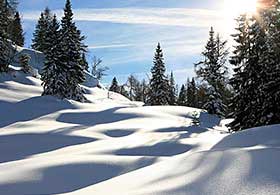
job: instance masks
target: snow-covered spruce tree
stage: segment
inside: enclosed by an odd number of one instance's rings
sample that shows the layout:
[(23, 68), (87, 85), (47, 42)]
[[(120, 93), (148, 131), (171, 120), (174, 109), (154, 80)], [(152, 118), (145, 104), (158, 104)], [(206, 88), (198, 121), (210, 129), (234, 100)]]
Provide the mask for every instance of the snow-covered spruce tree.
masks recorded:
[(66, 80), (67, 94), (65, 94), (67, 98), (82, 102), (86, 100), (83, 94), (83, 90), (80, 84), (84, 83), (85, 77), (85, 67), (82, 63), (82, 54), (86, 51), (86, 46), (83, 44), (84, 36), (81, 36), (81, 32), (77, 28), (73, 20), (73, 16), (72, 7), (70, 0), (66, 0), (66, 4), (64, 10), (64, 16), (62, 17), (60, 34), (61, 32), (61, 43), (63, 52), (62, 53), (60, 59), (64, 67), (67, 67)]
[(30, 73), (31, 68), (29, 64), (31, 58), (30, 55), (26, 54), (24, 54), (19, 57), (19, 62), (22, 68), (22, 71), (25, 73)]
[(177, 105), (182, 106), (187, 106), (187, 91), (185, 86), (184, 83), (181, 87), (178, 98), (177, 103)]
[(7, 30), (10, 22), (11, 16), (11, 11), (10, 11), (6, 0), (0, 0), (0, 72), (6, 72), (8, 71), (8, 67), (14, 55), (15, 51), (11, 44), (11, 43), (8, 39), (8, 35)]
[(231, 83), (235, 91), (235, 95), (232, 101), (234, 121), (229, 126), (232, 131), (237, 131), (266, 124), (263, 115), (264, 103), (267, 95), (264, 92), (264, 87), (269, 81), (269, 76), (267, 75), (268, 67), (273, 66), (273, 61), (271, 60), (270, 49), (268, 46), (267, 41), (266, 28), (262, 19), (262, 13), (259, 13), (258, 18), (254, 16), (249, 18), (248, 16), (244, 15), (238, 19), (238, 33), (234, 35), (237, 45), (235, 48), (234, 55), (230, 61), (230, 62), (237, 67), (234, 70), (235, 74), (231, 80)]
[(52, 15), (50, 9), (47, 7), (41, 14), (35, 29), (35, 31), (33, 34), (32, 45), (32, 49), (33, 49), (46, 53), (48, 48), (47, 49), (46, 42), (46, 33), (49, 26), (52, 22)]
[(119, 92), (117, 93), (119, 93), (125, 97), (129, 99), (130, 97), (129, 98), (129, 93), (126, 89), (126, 86), (125, 85), (121, 85), (119, 88)]
[(173, 72), (171, 72), (169, 80), (169, 102), (168, 100), (169, 105), (176, 105), (177, 96), (176, 95), (175, 79), (174, 78)]
[(195, 80), (193, 77), (191, 81), (188, 80), (187, 85), (187, 95), (186, 93), (187, 99), (187, 106), (192, 107), (197, 107), (197, 92)]
[(205, 48), (204, 52), (201, 53), (205, 60), (198, 62), (200, 63), (195, 64), (196, 69), (196, 73), (198, 77), (208, 84), (208, 88), (207, 92), (208, 100), (204, 107), (208, 112), (210, 114), (215, 114), (221, 116), (225, 115), (226, 106), (223, 102), (221, 91), (224, 89), (226, 81), (227, 69), (226, 65), (225, 65), (228, 54), (228, 50), (226, 48), (226, 41), (222, 41), (218, 34), (215, 38), (215, 33), (212, 27), (209, 33), (209, 39)]
[(264, 97), (264, 101), (261, 114), (262, 114), (261, 121), (263, 125), (278, 124), (280, 123), (280, 48), (280, 14), (279, 10), (280, 10), (280, 1), (274, 1), (269, 12), (265, 11), (264, 20), (266, 24), (270, 24), (267, 28), (267, 43), (268, 49), (265, 55), (264, 60), (267, 65), (266, 71), (267, 75), (267, 81), (264, 85), (263, 90)]
[(9, 24), (9, 29), (8, 31), (9, 33), (9, 37), (12, 42), (19, 46), (23, 47), (24, 45), (24, 35), (19, 12), (16, 12), (15, 16), (14, 14), (14, 19), (12, 20), (10, 26)]
[(168, 88), (169, 88), (168, 84), (168, 80), (165, 74), (166, 69), (165, 67), (162, 49), (161, 48), (160, 43), (158, 43), (155, 54), (154, 59), (154, 65), (151, 70), (152, 76), (151, 80), (150, 81), (150, 89), (149, 94), (148, 105), (168, 105), (169, 97), (168, 98), (169, 94)]
[(44, 89), (44, 91), (42, 95), (50, 95), (63, 99), (63, 98), (67, 98), (66, 94), (68, 89), (67, 86), (66, 77), (67, 67), (66, 65), (62, 63), (61, 56), (63, 51), (62, 50), (61, 39), (60, 26), (55, 15), (53, 16), (52, 22), (49, 26), (46, 32), (46, 36), (45, 45), (47, 49), (45, 54), (45, 58), (46, 58), (42, 74), (42, 78), (41, 78), (43, 82), (42, 84)]
[(238, 26), (236, 29), (237, 33), (233, 35), (235, 42), (236, 42), (235, 49), (233, 52), (233, 56), (231, 57), (230, 62), (234, 67), (234, 73), (233, 78), (229, 81), (234, 90), (234, 97), (232, 98), (230, 106), (233, 111), (231, 115), (235, 120), (229, 125), (232, 131), (236, 131), (240, 130), (245, 127), (246, 118), (250, 113), (249, 109), (244, 109), (247, 104), (250, 100), (244, 92), (243, 87), (244, 89), (247, 75), (244, 73), (244, 69), (247, 63), (248, 63), (248, 59), (250, 54), (251, 46), (251, 41), (249, 31), (249, 20), (247, 19), (247, 15), (241, 15), (237, 20)]
[(112, 83), (109, 89), (109, 91), (115, 92), (118, 93), (120, 92), (120, 88), (118, 84), (118, 82), (115, 76), (112, 81)]
[(86, 54), (84, 51), (82, 54), (81, 60), (81, 64), (88, 73), (89, 71), (89, 65), (86, 58)]

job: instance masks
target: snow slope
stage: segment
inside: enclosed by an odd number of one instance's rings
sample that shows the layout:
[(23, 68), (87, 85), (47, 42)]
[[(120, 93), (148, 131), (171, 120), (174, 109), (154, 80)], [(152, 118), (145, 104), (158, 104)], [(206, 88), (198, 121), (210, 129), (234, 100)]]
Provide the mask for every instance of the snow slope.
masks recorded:
[[(280, 189), (279, 149), (280, 143), (280, 125), (254, 129), (231, 135), (227, 134), (219, 124), (225, 124), (216, 117), (208, 115), (194, 108), (180, 107), (144, 107), (139, 103), (130, 101), (118, 94), (110, 93), (108, 99), (108, 91), (96, 88), (87, 88), (87, 97), (92, 103), (82, 104), (74, 101), (58, 100), (52, 97), (40, 97), (42, 90), (38, 79), (20, 74), (15, 77), (8, 74), (0, 76), (0, 195), (49, 195), (53, 194), (84, 195), (92, 194), (97, 195), (111, 194), (118, 195), (160, 195), (211, 194), (215, 195), (224, 194), (252, 194), (256, 195), (271, 194), (279, 195)], [(201, 127), (195, 127), (191, 125), (191, 114), (195, 111), (200, 112)]]

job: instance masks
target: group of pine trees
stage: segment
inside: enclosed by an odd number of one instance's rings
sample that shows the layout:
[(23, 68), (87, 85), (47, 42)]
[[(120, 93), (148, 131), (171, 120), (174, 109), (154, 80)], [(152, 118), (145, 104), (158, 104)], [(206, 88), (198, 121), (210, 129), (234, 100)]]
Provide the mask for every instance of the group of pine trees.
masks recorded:
[(54, 16), (48, 8), (47, 8), (42, 12), (35, 30), (32, 46), (33, 49), (43, 52), (45, 56), (45, 64), (42, 73), (42, 78), (44, 91), (42, 95), (52, 95), (63, 99), (64, 98), (71, 99), (83, 102), (86, 100), (83, 94), (83, 90), (81, 86), (85, 79), (85, 73), (88, 69), (88, 65), (85, 59), (86, 46), (83, 42), (85, 38), (78, 29), (73, 19), (73, 14), (70, 0), (66, 0), (66, 4), (64, 10), (64, 14), (60, 24), (55, 14)]
[(17, 0), (0, 0), (0, 72), (7, 72), (9, 64), (11, 63), (14, 57), (15, 53), (15, 47), (16, 45), (21, 46), (25, 45), (24, 44), (24, 36), (23, 29), (21, 24), (21, 20), (19, 12), (17, 10), (17, 4), (18, 4)]
[(234, 65), (234, 73), (233, 77), (230, 81), (234, 89), (235, 94), (231, 105), (233, 112), (234, 121), (230, 124), (230, 128), (235, 131), (257, 126), (276, 124), (280, 123), (280, 39), (280, 3), (277, 1), (270, 1), (270, 4), (268, 4), (259, 9), (256, 15), (250, 16), (246, 15), (242, 15), (237, 19), (238, 25), (236, 29), (237, 33), (234, 36), (236, 44), (230, 63)]
[(188, 80), (186, 84), (183, 84), (180, 90), (178, 90), (178, 86), (175, 82), (174, 75), (172, 71), (169, 76), (166, 73), (166, 69), (164, 61), (163, 52), (160, 44), (158, 44), (155, 53), (153, 64), (151, 71), (151, 77), (148, 82), (144, 79), (140, 82), (137, 78), (132, 75), (128, 77), (127, 81), (124, 85), (120, 85), (115, 77), (113, 78), (112, 83), (109, 89), (111, 91), (119, 93), (123, 95), (133, 101), (141, 101), (148, 105), (175, 105), (184, 106), (204, 108), (203, 107), (206, 101), (206, 90), (203, 86), (197, 85), (195, 79)]

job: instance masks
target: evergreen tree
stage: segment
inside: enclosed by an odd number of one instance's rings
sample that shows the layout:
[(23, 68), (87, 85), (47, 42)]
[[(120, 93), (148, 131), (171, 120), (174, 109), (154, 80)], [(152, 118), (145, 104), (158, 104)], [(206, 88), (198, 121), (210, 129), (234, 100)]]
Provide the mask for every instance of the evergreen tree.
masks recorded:
[(179, 96), (177, 101), (177, 105), (182, 106), (187, 106), (187, 91), (185, 85), (182, 85), (181, 90), (180, 88)]
[(109, 89), (109, 91), (115, 92), (118, 93), (120, 92), (120, 88), (118, 84), (118, 82), (115, 76), (112, 81), (112, 83)]
[(119, 87), (119, 92), (117, 93), (119, 93), (125, 97), (129, 99), (130, 98), (129, 95), (128, 91), (126, 89), (125, 85), (123, 85)]
[(41, 14), (35, 29), (35, 31), (33, 35), (32, 46), (33, 49), (46, 53), (48, 48), (47, 49), (46, 41), (46, 37), (47, 39), (46, 33), (48, 29), (52, 22), (52, 15), (50, 9), (47, 7)]
[(193, 77), (191, 81), (188, 80), (187, 85), (187, 106), (192, 107), (197, 107), (197, 92), (195, 80)]
[(151, 80), (150, 81), (150, 87), (148, 103), (150, 105), (168, 105), (169, 98), (168, 85), (168, 81), (164, 71), (166, 71), (163, 57), (163, 53), (161, 48), (160, 43), (158, 43), (155, 54), (154, 61), (154, 65), (151, 70), (152, 76)]
[(254, 16), (250, 18), (247, 16), (241, 16), (238, 20), (239, 25), (237, 29), (239, 34), (234, 35), (237, 45), (235, 48), (234, 55), (232, 58), (231, 63), (236, 66), (234, 76), (231, 82), (236, 94), (232, 101), (232, 106), (234, 103), (233, 115), (235, 119), (230, 125), (231, 131), (236, 131), (262, 125), (267, 124), (267, 119), (270, 118), (270, 111), (264, 115), (264, 111), (267, 110), (265, 106), (266, 96), (264, 87), (268, 83), (270, 83), (268, 74), (268, 67), (275, 67), (273, 56), (271, 53), (270, 47), (268, 47), (268, 40), (266, 32), (267, 30), (264, 22), (259, 19), (263, 17), (263, 13), (259, 13), (258, 19)]
[(263, 98), (264, 100), (262, 108), (261, 117), (261, 125), (280, 124), (280, 33), (279, 35), (280, 29), (280, 11), (279, 13), (280, 5), (280, 1), (272, 1), (273, 4), (270, 5), (271, 10), (264, 12), (264, 20), (267, 25), (267, 40), (266, 40), (268, 48), (265, 52), (263, 60), (266, 65), (266, 78), (267, 80), (263, 87)]
[(70, 0), (66, 0), (66, 4), (64, 10), (64, 16), (62, 17), (60, 34), (61, 32), (61, 41), (63, 52), (61, 56), (61, 60), (63, 65), (67, 70), (66, 74), (67, 94), (67, 98), (83, 102), (86, 100), (83, 94), (83, 90), (80, 85), (84, 82), (85, 78), (85, 66), (81, 62), (83, 52), (85, 52), (86, 46), (83, 44), (84, 36), (81, 36), (81, 32), (77, 28), (73, 20), (73, 16), (72, 7)]
[(200, 63), (195, 64), (196, 68), (196, 72), (198, 77), (208, 84), (208, 88), (207, 92), (208, 100), (204, 108), (211, 114), (215, 114), (221, 116), (225, 116), (226, 106), (223, 102), (223, 98), (221, 92), (224, 88), (226, 82), (227, 68), (225, 65), (228, 53), (228, 51), (226, 48), (226, 41), (222, 41), (218, 34), (215, 38), (215, 33), (212, 27), (209, 33), (209, 39), (205, 48), (205, 50), (202, 54), (205, 60), (198, 62)]
[(197, 85), (197, 94), (196, 92), (197, 106), (195, 107), (202, 109), (203, 109), (205, 104), (206, 104), (208, 100), (207, 96), (207, 92), (208, 86), (204, 83), (199, 83), (201, 84)]
[(31, 69), (30, 65), (29, 64), (31, 58), (28, 54), (24, 54), (20, 56), (19, 59), (19, 63), (21, 64), (23, 72), (25, 73), (29, 73)]
[(85, 52), (83, 52), (82, 55), (81, 60), (81, 64), (84, 68), (84, 71), (85, 69), (88, 73), (89, 71), (89, 65), (87, 61)]
[(68, 90), (66, 81), (66, 77), (67, 67), (65, 67), (60, 58), (62, 51), (63, 53), (61, 42), (61, 36), (59, 28), (60, 28), (59, 23), (56, 18), (56, 16), (54, 16), (51, 24), (47, 30), (46, 33), (46, 37), (45, 44), (47, 49), (45, 55), (45, 62), (42, 74), (42, 78), (41, 78), (43, 82), (42, 84), (44, 89), (44, 91), (42, 95), (50, 95), (55, 96), (62, 99), (67, 97), (66, 95)]
[(176, 105), (176, 101), (177, 97), (176, 94), (175, 81), (174, 77), (173, 72), (171, 72), (169, 82), (169, 105)]
[(8, 39), (8, 32), (7, 32), (11, 17), (11, 11), (10, 11), (6, 0), (0, 0), (0, 72), (7, 72), (8, 70), (9, 65), (11, 62), (13, 58), (15, 51), (15, 50), (12, 46), (10, 41)]
[(16, 12), (14, 18), (9, 26), (9, 36), (10, 40), (16, 44), (17, 45), (23, 47), (24, 45), (24, 35), (20, 17), (19, 12)]

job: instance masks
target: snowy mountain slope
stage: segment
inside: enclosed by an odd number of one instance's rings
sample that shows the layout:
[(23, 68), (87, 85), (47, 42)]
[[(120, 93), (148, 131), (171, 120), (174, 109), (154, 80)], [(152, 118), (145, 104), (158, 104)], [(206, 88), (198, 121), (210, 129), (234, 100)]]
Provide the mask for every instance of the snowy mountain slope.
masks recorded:
[(130, 101), (118, 94), (110, 93), (108, 99), (108, 91), (96, 88), (87, 88), (87, 98), (94, 102), (82, 104), (74, 101), (58, 100), (52, 97), (40, 97), (42, 90), (38, 79), (19, 74), (15, 78), (9, 75), (0, 75), (0, 194), (11, 195), (25, 194), (30, 195), (72, 194), (76, 195), (99, 194), (129, 195), (140, 194), (216, 194), (278, 194), (280, 185), (278, 168), (280, 139), (279, 126), (275, 126), (250, 130), (230, 136), (217, 125), (222, 121), (216, 117), (201, 113), (201, 127), (195, 127), (191, 125), (191, 116), (194, 111), (202, 112), (198, 109), (183, 107), (144, 107), (139, 103)]

